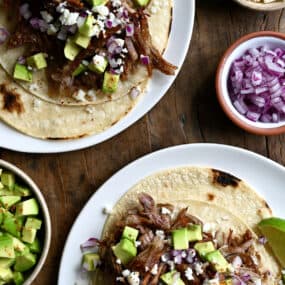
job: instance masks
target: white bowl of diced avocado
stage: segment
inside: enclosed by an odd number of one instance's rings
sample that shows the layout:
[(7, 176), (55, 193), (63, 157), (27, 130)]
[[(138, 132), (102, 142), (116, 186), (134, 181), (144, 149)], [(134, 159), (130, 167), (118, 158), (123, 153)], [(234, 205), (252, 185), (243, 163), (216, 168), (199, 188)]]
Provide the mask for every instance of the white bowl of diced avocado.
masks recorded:
[(23, 285), (31, 284), (41, 270), (47, 256), (50, 245), (51, 235), (51, 225), (49, 212), (44, 198), (41, 192), (34, 182), (22, 171), (10, 163), (0, 160), (0, 285), (8, 284)]

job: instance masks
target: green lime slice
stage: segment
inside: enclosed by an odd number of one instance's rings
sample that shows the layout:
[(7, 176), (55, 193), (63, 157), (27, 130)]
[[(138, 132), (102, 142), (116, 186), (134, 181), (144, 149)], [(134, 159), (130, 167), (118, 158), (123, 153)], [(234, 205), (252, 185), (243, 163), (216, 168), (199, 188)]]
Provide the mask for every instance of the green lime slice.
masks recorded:
[(258, 225), (259, 228), (268, 241), (275, 255), (283, 267), (285, 267), (285, 220), (278, 218), (269, 218), (261, 221)]

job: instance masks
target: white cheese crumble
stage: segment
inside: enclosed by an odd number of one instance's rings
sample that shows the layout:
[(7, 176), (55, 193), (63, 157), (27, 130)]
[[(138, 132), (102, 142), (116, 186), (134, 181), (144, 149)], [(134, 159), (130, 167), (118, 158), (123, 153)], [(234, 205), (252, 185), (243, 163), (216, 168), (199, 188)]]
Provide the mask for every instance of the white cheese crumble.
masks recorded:
[(253, 255), (250, 256), (252, 260), (255, 265), (259, 265), (259, 262), (257, 257)]
[(116, 281), (124, 282), (124, 278), (122, 277), (116, 277)]
[(199, 262), (194, 264), (194, 269), (197, 275), (199, 275), (203, 274), (203, 264)]
[(165, 236), (165, 234), (163, 230), (156, 230), (155, 233), (156, 237), (157, 236), (162, 240), (164, 240)]
[(68, 9), (64, 8), (62, 8), (60, 13), (62, 14), (59, 19), (62, 25), (70, 26), (76, 24), (77, 24), (78, 16), (79, 18), (79, 13), (77, 12), (70, 12)]
[(105, 58), (103, 56), (99, 55), (95, 55), (92, 60), (94, 64), (94, 65), (99, 66), (104, 66), (105, 62)]
[(210, 280), (205, 280), (203, 284), (204, 285), (219, 285), (220, 283), (218, 279), (212, 279)]
[(46, 23), (48, 23), (52, 22), (54, 18), (53, 17), (53, 16), (46, 11), (41, 11), (40, 13), (43, 19)]
[(115, 7), (120, 7), (122, 4), (121, 0), (111, 0), (112, 6)]
[(100, 15), (105, 17), (109, 15), (109, 10), (107, 6), (101, 5), (99, 6), (95, 6), (92, 10)]
[(161, 261), (163, 262), (166, 262), (170, 259), (169, 254), (165, 253), (167, 254), (163, 254), (161, 257)]
[(171, 215), (171, 211), (167, 208), (166, 207), (162, 207), (161, 210), (161, 214), (170, 215)]
[(78, 101), (81, 102), (85, 102), (86, 100), (85, 95), (86, 97), (86, 92), (81, 89), (78, 90), (78, 91), (74, 93), (72, 97)]
[(121, 260), (120, 259), (116, 259), (116, 263), (119, 264), (121, 264)]
[(185, 271), (185, 276), (189, 281), (194, 280), (193, 273), (193, 272), (192, 268), (188, 267)]
[(186, 258), (187, 254), (185, 251), (182, 251), (181, 256), (182, 258)]
[(216, 232), (216, 224), (214, 223), (205, 223), (203, 226), (203, 232), (205, 233), (209, 233), (213, 235), (214, 236)]
[(135, 241), (135, 246), (138, 247), (141, 245), (141, 241)]
[(158, 273), (158, 264), (155, 264), (151, 270), (150, 273), (153, 275), (157, 275)]
[(130, 285), (139, 285), (140, 283), (139, 272), (131, 272), (129, 276), (127, 277), (127, 281), (128, 281)]
[(255, 285), (262, 285), (261, 279), (257, 279), (253, 281)]
[(122, 275), (123, 277), (127, 277), (131, 274), (130, 270), (126, 269), (122, 271)]

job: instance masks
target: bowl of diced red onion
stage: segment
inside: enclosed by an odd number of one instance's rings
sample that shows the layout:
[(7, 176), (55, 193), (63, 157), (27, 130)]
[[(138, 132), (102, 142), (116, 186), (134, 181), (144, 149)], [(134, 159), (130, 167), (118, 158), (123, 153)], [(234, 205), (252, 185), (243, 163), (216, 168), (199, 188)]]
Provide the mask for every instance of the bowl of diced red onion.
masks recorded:
[(236, 41), (224, 54), (218, 68), (216, 78), (216, 89), (218, 99), (222, 108), (228, 116), (235, 124), (249, 132), (261, 135), (276, 135), (281, 133), (285, 133), (285, 35), (281, 33), (266, 31), (249, 34)]

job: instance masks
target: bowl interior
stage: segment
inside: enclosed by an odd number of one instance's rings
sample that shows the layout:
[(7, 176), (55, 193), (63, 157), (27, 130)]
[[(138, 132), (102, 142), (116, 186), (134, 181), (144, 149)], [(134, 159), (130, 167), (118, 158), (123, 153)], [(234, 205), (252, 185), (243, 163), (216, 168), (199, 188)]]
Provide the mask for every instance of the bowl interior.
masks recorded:
[(42, 194), (37, 186), (30, 177), (21, 170), (15, 166), (7, 162), (0, 159), (0, 168), (2, 168), (12, 172), (25, 184), (31, 189), (40, 206), (44, 222), (44, 228), (43, 245), (42, 252), (38, 260), (36, 265), (29, 276), (25, 281), (23, 285), (27, 285), (31, 284), (36, 277), (40, 271), (46, 259), (49, 250), (51, 238), (51, 223), (50, 218), (49, 211), (44, 198)]
[(265, 128), (267, 129), (280, 127), (285, 125), (285, 121), (280, 122), (276, 123), (269, 123), (255, 122), (251, 121), (237, 111), (233, 105), (229, 95), (228, 88), (228, 80), (231, 66), (234, 61), (242, 56), (248, 50), (252, 48), (257, 48), (263, 46), (268, 47), (272, 49), (279, 47), (285, 49), (285, 40), (277, 37), (269, 36), (263, 36), (261, 37), (255, 37), (243, 42), (232, 51), (225, 60), (224, 65), (222, 70), (220, 86), (221, 86), (221, 93), (230, 111), (241, 121), (251, 126), (259, 128)]

